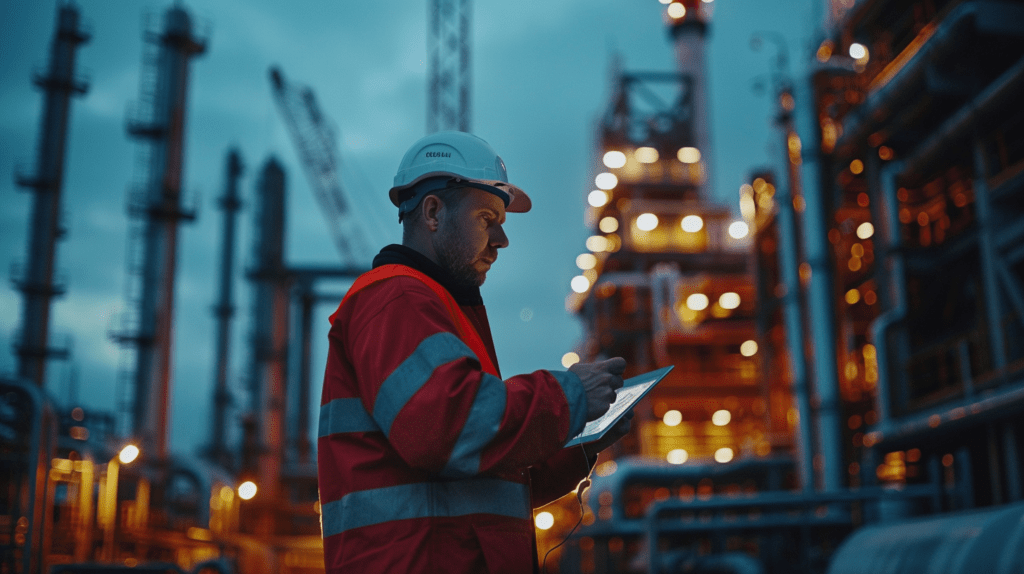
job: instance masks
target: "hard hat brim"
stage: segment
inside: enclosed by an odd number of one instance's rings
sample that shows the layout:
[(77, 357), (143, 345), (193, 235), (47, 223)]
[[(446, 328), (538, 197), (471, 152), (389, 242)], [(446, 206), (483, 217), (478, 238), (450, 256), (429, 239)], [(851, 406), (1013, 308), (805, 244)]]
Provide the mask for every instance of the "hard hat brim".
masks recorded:
[(392, 187), (389, 192), (389, 198), (396, 207), (400, 207), (401, 203), (399, 196), (402, 191), (413, 187), (420, 182), (431, 177), (447, 177), (493, 188), (497, 191), (503, 192), (512, 197), (505, 212), (522, 213), (529, 212), (532, 207), (532, 202), (528, 195), (518, 186), (499, 180), (470, 179), (451, 172), (431, 172), (422, 175), (406, 185)]

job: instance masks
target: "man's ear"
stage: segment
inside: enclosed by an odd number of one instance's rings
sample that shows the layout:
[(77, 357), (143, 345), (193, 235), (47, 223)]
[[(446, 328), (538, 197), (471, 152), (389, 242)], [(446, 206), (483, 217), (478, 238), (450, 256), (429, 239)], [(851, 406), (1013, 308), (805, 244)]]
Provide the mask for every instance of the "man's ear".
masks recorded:
[(443, 214), (444, 205), (440, 198), (435, 195), (431, 194), (423, 198), (420, 206), (425, 224), (430, 231), (438, 231)]

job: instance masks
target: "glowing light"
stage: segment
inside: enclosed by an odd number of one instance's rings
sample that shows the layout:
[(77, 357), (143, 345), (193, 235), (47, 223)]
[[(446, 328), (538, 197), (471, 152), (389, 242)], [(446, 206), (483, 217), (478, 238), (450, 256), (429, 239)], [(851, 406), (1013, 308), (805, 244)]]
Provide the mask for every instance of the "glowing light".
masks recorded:
[(257, 486), (254, 482), (250, 481), (244, 481), (238, 488), (238, 496), (244, 500), (250, 500), (256, 495), (257, 491)]
[(867, 48), (863, 45), (859, 43), (852, 43), (849, 48), (849, 55), (856, 60), (860, 60), (865, 58), (868, 56), (868, 52)]
[(547, 530), (551, 528), (554, 524), (554, 519), (553, 515), (549, 512), (545, 512), (538, 513), (535, 519), (535, 523), (537, 528), (543, 530)]
[(734, 456), (734, 453), (732, 449), (727, 447), (723, 447), (715, 451), (714, 457), (717, 462), (722, 463), (726, 463), (732, 460)]
[(606, 216), (600, 220), (598, 227), (602, 232), (607, 233), (612, 233), (618, 230), (619, 225), (618, 220), (614, 217), (610, 216)]
[(701, 230), (704, 225), (703, 219), (696, 215), (688, 215), (682, 219), (681, 224), (683, 231), (694, 233)]
[(617, 185), (618, 181), (617, 177), (613, 174), (608, 172), (604, 172), (597, 175), (595, 179), (595, 183), (597, 187), (603, 190), (611, 190)]
[(662, 4), (666, 4), (666, 5), (671, 3), (673, 1), (671, 0), (660, 0), (658, 1)]
[(712, 421), (714, 425), (719, 426), (724, 426), (728, 425), (731, 420), (731, 413), (727, 410), (722, 409), (715, 412), (712, 416)]
[(578, 354), (574, 352), (567, 352), (562, 356), (561, 361), (562, 366), (567, 369), (572, 366), (580, 362), (580, 358)]
[(683, 147), (678, 150), (677, 155), (678, 160), (683, 163), (691, 164), (699, 162), (701, 158), (701, 153), (697, 148), (691, 147)]
[(585, 277), (581, 275), (574, 277), (571, 281), (571, 289), (577, 293), (584, 293), (589, 289), (590, 285), (590, 281)]
[(609, 151), (603, 155), (603, 161), (604, 165), (610, 168), (620, 168), (624, 166), (626, 162), (626, 157), (624, 153), (620, 151)]
[(751, 191), (742, 193), (740, 197), (740, 210), (743, 217), (748, 220), (752, 220), (755, 216), (756, 212), (756, 204), (752, 195), (752, 187)]
[(592, 190), (588, 196), (588, 203), (594, 207), (601, 207), (607, 204), (610, 198), (608, 193), (606, 191), (598, 190)]
[(853, 305), (857, 303), (860, 299), (860, 292), (855, 288), (846, 292), (845, 296), (845, 300), (849, 305)]
[(119, 459), (122, 464), (128, 464), (134, 461), (139, 456), (140, 452), (139, 448), (135, 445), (129, 444), (121, 450), (118, 456)]
[(750, 357), (756, 354), (758, 350), (758, 346), (755, 340), (748, 340), (741, 344), (740, 349), (740, 354), (746, 357)]
[(862, 161), (858, 159), (854, 159), (856, 160), (851, 161), (849, 168), (853, 174), (857, 175), (862, 173), (864, 169), (864, 165)]
[(831, 42), (826, 40), (819, 47), (816, 54), (818, 61), (823, 63), (828, 61), (832, 55), (833, 51), (833, 47)]
[(701, 311), (707, 308), (710, 302), (708, 297), (701, 293), (696, 293), (688, 296), (686, 302), (686, 306), (693, 311)]
[(726, 292), (721, 295), (719, 299), (719, 305), (724, 309), (732, 310), (737, 308), (740, 304), (741, 300), (739, 295), (734, 292)]
[(596, 265), (597, 259), (593, 254), (588, 253), (584, 253), (579, 255), (576, 259), (576, 263), (577, 267), (583, 270), (593, 269)]
[(741, 239), (747, 236), (749, 232), (749, 227), (745, 222), (741, 221), (735, 221), (731, 223), (728, 229), (729, 235), (735, 239)]
[(589, 237), (586, 241), (586, 247), (593, 252), (602, 252), (607, 250), (608, 246), (608, 239), (603, 236), (596, 235)]
[(873, 236), (874, 232), (874, 228), (871, 222), (864, 222), (857, 227), (856, 233), (857, 237), (863, 240), (867, 239)]
[(686, 450), (682, 449), (674, 449), (669, 451), (666, 458), (669, 463), (678, 465), (686, 462), (688, 458), (688, 454)]
[(644, 213), (636, 218), (636, 227), (642, 231), (650, 231), (656, 228), (658, 224), (658, 219), (656, 215), (652, 213)]
[(659, 154), (656, 148), (650, 147), (640, 147), (635, 150), (634, 156), (638, 162), (647, 164), (654, 163), (659, 160)]
[(672, 427), (677, 426), (682, 423), (682, 415), (680, 411), (676, 410), (668, 410), (663, 417), (663, 421), (665, 425)]
[(683, 18), (686, 14), (686, 9), (684, 5), (678, 2), (674, 2), (669, 5), (667, 9), (667, 13), (671, 18), (675, 19), (679, 19)]

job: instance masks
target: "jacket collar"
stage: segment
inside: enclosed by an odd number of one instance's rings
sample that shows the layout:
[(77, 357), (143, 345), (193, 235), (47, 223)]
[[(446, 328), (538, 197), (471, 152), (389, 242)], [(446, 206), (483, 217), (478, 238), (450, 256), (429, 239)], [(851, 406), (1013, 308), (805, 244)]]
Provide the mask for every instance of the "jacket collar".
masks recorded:
[(425, 274), (445, 288), (453, 297), (459, 305), (482, 305), (483, 301), (478, 287), (470, 287), (458, 284), (447, 271), (416, 250), (406, 246), (397, 244), (392, 244), (383, 248), (375, 257), (372, 263), (374, 268), (389, 264), (398, 264), (405, 265)]

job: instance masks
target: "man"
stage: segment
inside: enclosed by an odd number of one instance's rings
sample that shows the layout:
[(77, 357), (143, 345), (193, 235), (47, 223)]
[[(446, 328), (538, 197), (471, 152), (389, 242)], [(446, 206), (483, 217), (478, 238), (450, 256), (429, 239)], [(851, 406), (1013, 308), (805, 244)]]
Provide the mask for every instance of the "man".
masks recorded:
[(531, 198), (509, 182), (503, 162), (484, 140), (462, 132), (440, 132), (417, 141), (404, 156), (390, 194), (404, 228), (402, 245), (388, 245), (374, 258), (374, 269), (358, 279), (332, 317), (320, 419), (318, 469), (326, 568), (328, 572), (407, 573), (452, 572), (526, 573), (537, 569), (532, 510), (573, 490), (589, 473), (598, 452), (628, 432), (628, 419), (613, 428), (603, 440), (583, 447), (563, 448), (588, 422), (607, 412), (626, 364), (622, 358), (572, 366), (569, 371), (539, 371), (502, 380), (479, 288), (508, 239), (502, 228), (507, 212), (528, 212)]

